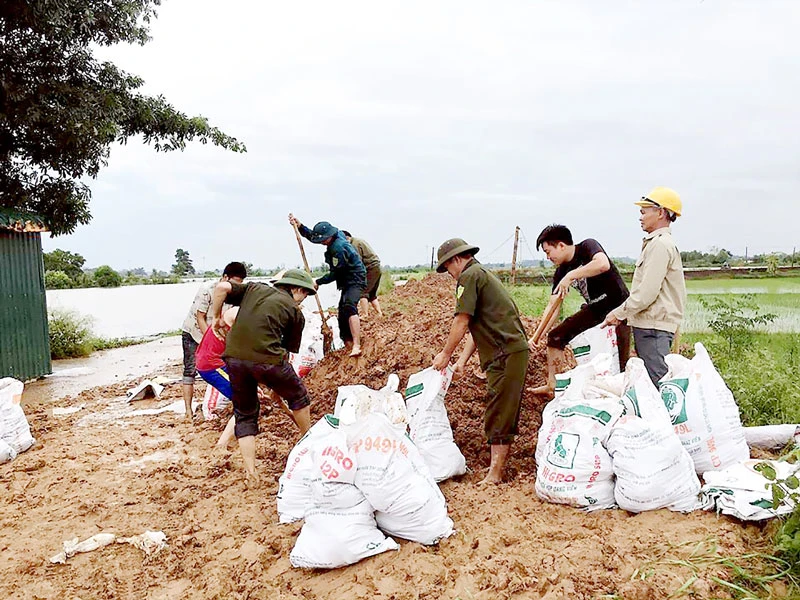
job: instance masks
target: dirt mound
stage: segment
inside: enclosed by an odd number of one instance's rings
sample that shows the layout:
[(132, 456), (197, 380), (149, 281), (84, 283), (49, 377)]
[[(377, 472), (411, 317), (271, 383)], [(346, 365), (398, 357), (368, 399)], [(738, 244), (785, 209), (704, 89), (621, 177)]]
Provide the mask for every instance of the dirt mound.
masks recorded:
[[(381, 319), (372, 318), (363, 322), (363, 355), (356, 360), (341, 351), (326, 357), (305, 380), (314, 401), (314, 418), (333, 410), (338, 385), (363, 384), (377, 389), (384, 385), (389, 374), (398, 373), (403, 388), (410, 375), (430, 366), (435, 355), (444, 347), (455, 310), (454, 282), (449, 275), (430, 274), (420, 281), (412, 280), (380, 299), (385, 316)], [(447, 395), (446, 402), (456, 441), (472, 469), (488, 465), (488, 454), (483, 431), (482, 417), (485, 403), (486, 383), (475, 375), (478, 365), (476, 353), (464, 376), (454, 381)], [(511, 477), (520, 472), (534, 472), (533, 456), (544, 398), (525, 391), (520, 422), (520, 434), (507, 467)], [(545, 349), (541, 348), (531, 354), (525, 387), (540, 385), (546, 381)], [(535, 330), (538, 320), (522, 318), (529, 335)]]

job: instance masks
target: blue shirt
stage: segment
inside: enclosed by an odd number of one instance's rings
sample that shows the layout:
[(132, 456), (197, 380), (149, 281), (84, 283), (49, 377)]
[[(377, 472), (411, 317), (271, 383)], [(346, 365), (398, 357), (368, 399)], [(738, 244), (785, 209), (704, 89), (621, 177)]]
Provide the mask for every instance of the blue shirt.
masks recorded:
[[(324, 257), (325, 261), (330, 267), (330, 271), (315, 281), (319, 286), (335, 281), (339, 290), (354, 286), (366, 287), (366, 269), (357, 250), (347, 241), (342, 232), (338, 231), (332, 243), (327, 246)], [(300, 234), (313, 242), (313, 231), (302, 224), (299, 228)]]

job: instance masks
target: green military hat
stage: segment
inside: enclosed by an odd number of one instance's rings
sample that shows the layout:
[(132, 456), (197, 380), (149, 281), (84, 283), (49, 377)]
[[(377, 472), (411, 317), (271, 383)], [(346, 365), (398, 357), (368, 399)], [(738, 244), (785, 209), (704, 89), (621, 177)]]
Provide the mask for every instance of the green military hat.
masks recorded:
[(279, 279), (275, 281), (274, 285), (278, 285), (290, 287), (298, 287), (307, 290), (310, 295), (316, 295), (316, 291), (314, 282), (310, 274), (301, 269), (290, 269), (285, 271)]
[(446, 240), (438, 249), (437, 255), (438, 259), (437, 272), (442, 273), (446, 270), (444, 265), (447, 261), (456, 256), (465, 253), (475, 254), (479, 251), (479, 247), (468, 244), (465, 240), (458, 238)]

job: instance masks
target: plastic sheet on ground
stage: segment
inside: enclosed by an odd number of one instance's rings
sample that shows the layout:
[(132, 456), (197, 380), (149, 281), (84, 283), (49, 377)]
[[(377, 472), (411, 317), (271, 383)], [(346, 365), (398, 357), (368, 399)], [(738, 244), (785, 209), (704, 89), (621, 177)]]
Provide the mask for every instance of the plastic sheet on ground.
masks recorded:
[(76, 554), (94, 551), (114, 543), (128, 543), (150, 555), (158, 552), (166, 546), (166, 535), (160, 531), (145, 531), (144, 533), (130, 537), (118, 537), (112, 533), (99, 533), (81, 541), (76, 537), (70, 540), (65, 540), (62, 545), (62, 551), (50, 558), (49, 562), (53, 564), (65, 564), (69, 558)]

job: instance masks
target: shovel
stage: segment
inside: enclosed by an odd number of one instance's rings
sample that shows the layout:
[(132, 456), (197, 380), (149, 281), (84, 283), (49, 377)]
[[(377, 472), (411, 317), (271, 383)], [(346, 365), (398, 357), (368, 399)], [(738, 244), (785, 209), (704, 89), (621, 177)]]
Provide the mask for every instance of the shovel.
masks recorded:
[(534, 333), (530, 340), (533, 345), (539, 344), (542, 336), (557, 316), (564, 298), (559, 295), (555, 299), (550, 301), (544, 312)]
[[(314, 297), (316, 300), (319, 312), (322, 319), (323, 349), (324, 354), (327, 355), (333, 351), (333, 333), (327, 322), (327, 316), (323, 309), (318, 295), (316, 293)], [(292, 223), (293, 228), (296, 236), (305, 269), (310, 275), (311, 273), (305, 252), (301, 236), (298, 228), (296, 224)]]

